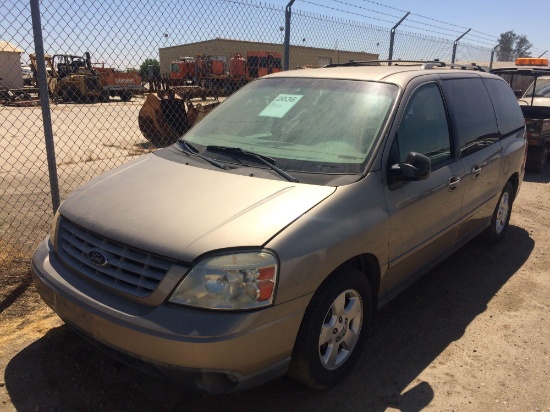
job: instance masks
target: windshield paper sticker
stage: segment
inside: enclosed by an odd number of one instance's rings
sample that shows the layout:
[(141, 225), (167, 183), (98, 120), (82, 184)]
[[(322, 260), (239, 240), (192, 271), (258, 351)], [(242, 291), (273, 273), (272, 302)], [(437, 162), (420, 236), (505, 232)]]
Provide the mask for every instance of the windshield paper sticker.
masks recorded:
[(303, 97), (303, 95), (279, 94), (258, 116), (270, 117), (283, 118), (288, 111)]

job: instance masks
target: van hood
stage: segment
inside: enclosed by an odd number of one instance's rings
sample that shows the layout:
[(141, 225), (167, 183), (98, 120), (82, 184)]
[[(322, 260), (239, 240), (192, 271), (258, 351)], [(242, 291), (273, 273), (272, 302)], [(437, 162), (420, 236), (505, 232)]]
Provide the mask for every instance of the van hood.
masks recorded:
[(335, 191), (334, 187), (310, 185), (233, 174), (225, 172), (200, 168), (167, 160), (150, 153), (90, 181), (72, 194), (60, 207), (61, 215), (78, 225), (106, 238), (154, 253), (190, 262), (198, 256), (212, 250), (236, 247), (260, 247), (280, 231)]

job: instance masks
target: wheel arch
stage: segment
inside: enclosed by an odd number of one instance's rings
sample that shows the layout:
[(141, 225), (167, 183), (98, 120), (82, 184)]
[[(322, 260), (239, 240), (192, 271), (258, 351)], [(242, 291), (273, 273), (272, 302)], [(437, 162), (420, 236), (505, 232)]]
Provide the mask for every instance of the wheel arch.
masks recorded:
[(510, 176), (507, 182), (510, 182), (514, 189), (514, 201), (518, 193), (520, 182), (520, 180), (519, 173), (516, 172)]
[(322, 284), (326, 282), (331, 278), (347, 268), (353, 268), (359, 270), (367, 279), (371, 287), (372, 295), (373, 310), (378, 306), (378, 299), (381, 280), (381, 272), (379, 262), (377, 257), (370, 253), (362, 253), (364, 254), (357, 255), (344, 262), (332, 271), (324, 280)]

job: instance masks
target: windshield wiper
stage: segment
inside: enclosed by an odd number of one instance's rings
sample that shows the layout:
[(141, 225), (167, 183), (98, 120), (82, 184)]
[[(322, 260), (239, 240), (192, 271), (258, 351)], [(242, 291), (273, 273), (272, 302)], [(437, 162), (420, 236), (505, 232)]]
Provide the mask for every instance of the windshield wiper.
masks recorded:
[(254, 158), (258, 160), (262, 163), (270, 168), (288, 181), (298, 183), (299, 180), (276, 166), (275, 165), (276, 161), (274, 159), (267, 156), (248, 151), (238, 147), (219, 146), (215, 145), (210, 145), (205, 148), (208, 150), (215, 151), (224, 152), (243, 155)]
[(179, 139), (178, 142), (179, 145), (183, 151), (189, 154), (197, 156), (213, 165), (225, 170), (228, 167), (222, 163), (215, 160), (207, 157), (200, 154), (197, 148), (190, 143), (183, 139)]

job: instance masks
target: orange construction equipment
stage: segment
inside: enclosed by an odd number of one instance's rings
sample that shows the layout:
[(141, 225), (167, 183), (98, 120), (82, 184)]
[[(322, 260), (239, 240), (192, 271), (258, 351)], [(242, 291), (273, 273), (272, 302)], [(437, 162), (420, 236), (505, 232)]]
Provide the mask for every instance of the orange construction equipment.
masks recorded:
[(109, 100), (110, 97), (119, 96), (122, 101), (128, 101), (132, 98), (133, 94), (143, 91), (143, 87), (141, 83), (141, 77), (138, 72), (124, 72), (118, 71), (113, 68), (108, 68), (104, 67), (104, 63), (95, 63), (93, 68), (100, 76), (100, 83), (102, 88), (102, 92), (100, 98), (104, 102)]
[(230, 59), (229, 68), (229, 72), (230, 76), (235, 77), (242, 77), (240, 78), (246, 77), (246, 61), (240, 53), (235, 53)]
[(194, 58), (190, 57), (181, 57), (179, 61), (174, 61), (171, 63), (170, 78), (172, 84), (177, 86), (184, 85), (188, 83), (192, 83), (196, 77), (196, 63)]
[(203, 54), (199, 54), (195, 58), (187, 57), (180, 58), (180, 60), (172, 62), (170, 72), (170, 80), (172, 85), (200, 85), (208, 89), (216, 88), (225, 91), (229, 89), (233, 91), (236, 89), (235, 79), (239, 79), (239, 85), (241, 86), (250, 80), (270, 74), (282, 71), (281, 58), (281, 54), (279, 53), (264, 51), (249, 51), (245, 57), (240, 53), (234, 53), (229, 60), (228, 66), (226, 56), (211, 56)]
[(281, 61), (281, 57), (280, 53), (270, 52), (253, 52), (249, 51), (247, 54), (248, 78), (257, 78), (282, 71)]

